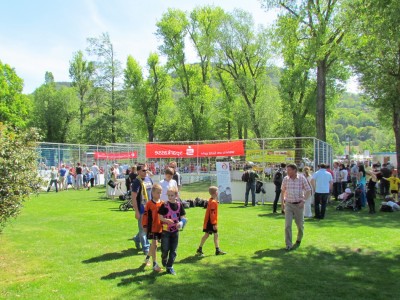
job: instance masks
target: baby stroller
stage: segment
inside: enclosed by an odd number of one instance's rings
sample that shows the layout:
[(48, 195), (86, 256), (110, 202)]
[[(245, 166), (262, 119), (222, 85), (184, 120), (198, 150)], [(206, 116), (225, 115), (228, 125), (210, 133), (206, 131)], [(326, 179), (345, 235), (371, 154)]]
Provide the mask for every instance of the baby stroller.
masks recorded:
[[(343, 199), (341, 200), (336, 208), (336, 210), (339, 210), (350, 209), (354, 210), (355, 205), (354, 204), (355, 201), (354, 196), (355, 194), (352, 192), (348, 194), (343, 194), (339, 195), (339, 200), (341, 195)], [(346, 195), (347, 196), (343, 196), (342, 195)]]
[(356, 188), (354, 192), (350, 193), (347, 197), (342, 200), (336, 208), (338, 210), (351, 209), (355, 211), (361, 210), (361, 202), (362, 186), (360, 183)]
[(131, 208), (133, 209), (131, 197), (131, 190), (128, 190), (127, 192), (119, 196), (120, 201), (121, 200), (125, 200), (125, 202), (121, 204), (120, 203), (119, 209), (122, 211), (126, 211), (130, 209)]
[[(261, 196), (261, 200), (263, 206), (264, 204), (264, 200), (265, 202), (264, 196), (266, 193), (266, 192), (263, 186), (263, 182), (258, 180), (256, 182), (256, 188), (255, 192), (256, 194), (260, 194)], [(256, 202), (259, 203), (259, 201)]]

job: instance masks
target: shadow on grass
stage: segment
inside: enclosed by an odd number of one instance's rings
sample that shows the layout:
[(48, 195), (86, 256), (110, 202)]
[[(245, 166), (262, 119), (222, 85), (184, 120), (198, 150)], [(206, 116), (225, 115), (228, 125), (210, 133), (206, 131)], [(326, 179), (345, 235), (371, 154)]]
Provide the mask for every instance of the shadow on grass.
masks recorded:
[(123, 250), (119, 252), (115, 252), (103, 254), (99, 256), (84, 260), (81, 262), (87, 264), (90, 263), (95, 263), (105, 261), (109, 261), (117, 259), (121, 259), (127, 257), (138, 254), (140, 250), (139, 250), (132, 248), (128, 248), (130, 249)]
[(141, 266), (135, 269), (128, 269), (124, 271), (120, 272), (114, 272), (100, 278), (103, 280), (110, 280), (115, 279), (119, 277), (123, 277), (131, 275), (135, 275), (141, 273), (145, 271), (145, 264), (142, 264)]
[[(398, 262), (400, 258), (399, 249), (384, 253), (368, 249), (336, 248), (326, 251), (313, 247), (301, 247), (297, 250), (288, 252), (283, 249), (269, 249), (256, 251), (253, 257), (240, 256), (236, 257), (226, 257), (217, 260), (208, 258), (206, 262), (196, 264), (191, 256), (176, 263), (178, 274), (172, 283), (168, 280), (160, 280), (156, 282), (157, 288), (149, 290), (145, 296), (156, 299), (251, 299), (399, 299), (400, 291), (393, 284), (392, 279), (399, 277)], [(128, 286), (135, 283), (126, 294), (127, 298), (135, 295), (138, 282), (146, 289), (152, 286), (160, 274), (146, 274), (135, 276), (138, 272), (129, 275), (130, 269), (117, 274), (130, 277), (124, 278), (116, 285), (121, 286)], [(179, 273), (189, 269), (191, 280), (184, 280), (189, 273)], [(193, 266), (179, 267), (182, 262)], [(110, 274), (104, 277), (112, 279), (114, 275)]]

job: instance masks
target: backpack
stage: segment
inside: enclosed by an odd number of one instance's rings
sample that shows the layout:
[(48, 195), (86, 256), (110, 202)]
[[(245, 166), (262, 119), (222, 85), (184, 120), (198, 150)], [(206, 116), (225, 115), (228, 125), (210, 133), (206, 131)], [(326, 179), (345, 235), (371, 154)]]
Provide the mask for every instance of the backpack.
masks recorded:
[(274, 174), (273, 183), (276, 185), (280, 186), (282, 183), (283, 179), (283, 175), (281, 171), (278, 171)]
[(249, 171), (245, 171), (242, 175), (242, 181), (245, 182), (249, 182), (250, 180), (250, 175)]

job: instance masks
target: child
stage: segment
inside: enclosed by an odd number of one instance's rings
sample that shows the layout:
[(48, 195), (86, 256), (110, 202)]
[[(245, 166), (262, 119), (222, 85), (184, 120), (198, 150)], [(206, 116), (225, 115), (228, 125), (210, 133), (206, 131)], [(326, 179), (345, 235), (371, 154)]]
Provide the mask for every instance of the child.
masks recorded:
[(399, 188), (400, 180), (397, 176), (398, 172), (397, 169), (393, 169), (392, 174), (392, 176), (388, 178), (384, 177), (381, 177), (385, 180), (389, 181), (390, 185), (390, 191), (395, 202), (398, 198), (398, 194)]
[(68, 174), (67, 177), (67, 184), (65, 189), (68, 190), (68, 187), (71, 186), (72, 186), (73, 189), (75, 189), (73, 182), (73, 175), (71, 169)]
[(167, 268), (167, 273), (172, 275), (176, 275), (173, 266), (176, 256), (176, 250), (178, 245), (179, 235), (179, 229), (182, 225), (181, 221), (185, 215), (185, 211), (183, 206), (180, 201), (177, 201), (178, 193), (178, 187), (169, 187), (167, 193), (168, 201), (162, 204), (159, 210), (159, 217), (162, 223), (162, 243), (161, 247), (162, 251), (162, 265)]
[(203, 256), (202, 248), (204, 244), (208, 237), (214, 233), (214, 242), (216, 250), (215, 255), (223, 255), (227, 253), (223, 251), (219, 248), (218, 231), (217, 227), (218, 211), (218, 188), (215, 186), (209, 186), (209, 193), (211, 197), (208, 201), (207, 209), (206, 212), (203, 225), (203, 231), (205, 233), (201, 240), (199, 247), (196, 253), (198, 255)]
[(162, 270), (157, 263), (157, 255), (158, 241), (161, 240), (162, 226), (159, 217), (158, 212), (160, 208), (162, 203), (160, 199), (162, 188), (159, 184), (154, 184), (151, 190), (152, 194), (152, 199), (146, 203), (145, 210), (142, 220), (142, 225), (144, 230), (147, 234), (147, 239), (152, 241), (149, 251), (146, 257), (145, 262), (146, 266), (150, 266), (150, 255), (153, 260), (153, 270), (157, 272), (163, 271)]

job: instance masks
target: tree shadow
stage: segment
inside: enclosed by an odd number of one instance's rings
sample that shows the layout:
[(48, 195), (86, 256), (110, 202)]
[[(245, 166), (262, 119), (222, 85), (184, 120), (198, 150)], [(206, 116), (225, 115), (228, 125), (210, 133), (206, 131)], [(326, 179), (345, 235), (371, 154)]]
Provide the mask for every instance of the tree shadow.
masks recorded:
[(139, 250), (132, 248), (128, 248), (130, 249), (123, 250), (119, 252), (114, 252), (103, 254), (99, 256), (84, 260), (81, 262), (87, 264), (90, 263), (95, 263), (99, 262), (115, 260), (116, 259), (120, 259), (138, 254), (140, 250)]
[[(251, 258), (245, 256), (229, 257), (216, 261), (211, 260), (204, 264), (196, 265), (192, 257), (185, 258), (177, 263), (191, 263), (195, 265), (195, 287), (193, 279), (185, 280), (185, 273), (177, 275), (178, 280), (174, 280), (173, 284), (167, 280), (157, 280), (157, 288), (148, 292), (148, 296), (154, 299), (247, 299), (344, 299), (394, 299), (399, 298), (400, 292), (391, 281), (399, 275), (398, 262), (400, 258), (399, 249), (384, 253), (369, 249), (347, 248), (337, 248), (327, 251), (314, 247), (301, 247), (295, 251), (286, 251), (282, 249), (268, 249), (256, 251)], [(146, 274), (122, 279), (117, 286), (128, 286), (133, 283), (139, 283), (143, 286), (151, 287), (161, 274)], [(127, 292), (126, 297), (131, 297), (135, 294), (136, 284)], [(125, 271), (120, 274), (126, 275), (130, 272)], [(221, 288), (221, 284), (230, 286)], [(290, 282), (291, 289), (287, 288)]]

